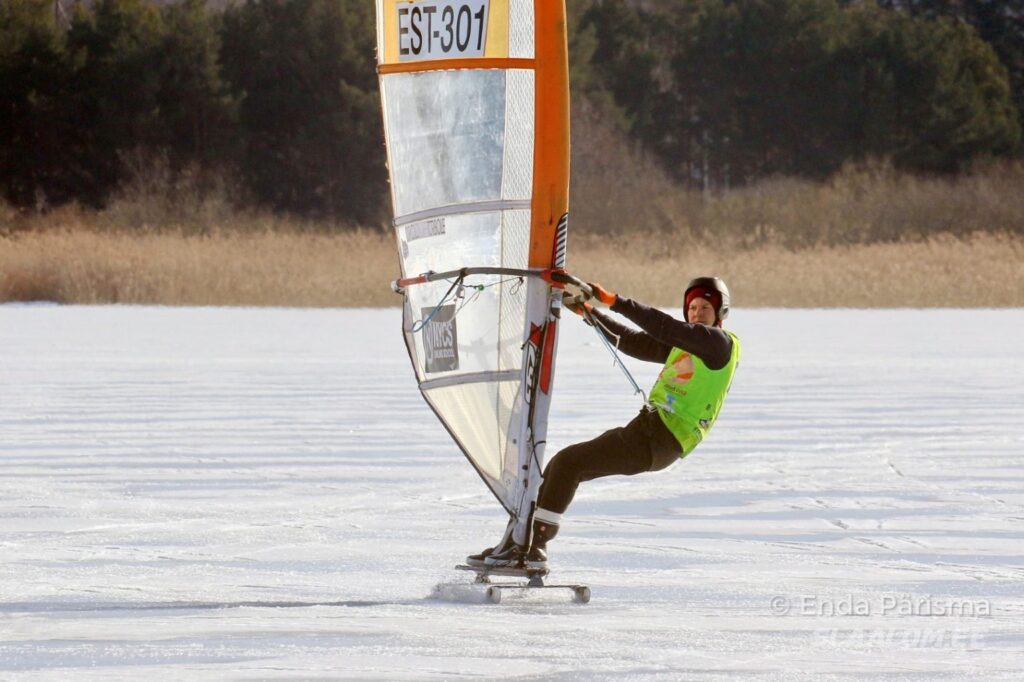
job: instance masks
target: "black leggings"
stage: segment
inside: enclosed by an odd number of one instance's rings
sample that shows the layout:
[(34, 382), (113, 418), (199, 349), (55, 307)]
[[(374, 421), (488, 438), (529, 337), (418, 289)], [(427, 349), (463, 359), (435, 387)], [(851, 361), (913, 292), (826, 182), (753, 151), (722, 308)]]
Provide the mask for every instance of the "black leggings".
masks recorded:
[(555, 455), (545, 468), (544, 480), (539, 492), (538, 507), (560, 514), (568, 508), (581, 482), (612, 475), (633, 475), (648, 471), (656, 471), (666, 468), (676, 461), (683, 452), (680, 445), (653, 408), (646, 407), (625, 426), (612, 429), (589, 441), (568, 446)]

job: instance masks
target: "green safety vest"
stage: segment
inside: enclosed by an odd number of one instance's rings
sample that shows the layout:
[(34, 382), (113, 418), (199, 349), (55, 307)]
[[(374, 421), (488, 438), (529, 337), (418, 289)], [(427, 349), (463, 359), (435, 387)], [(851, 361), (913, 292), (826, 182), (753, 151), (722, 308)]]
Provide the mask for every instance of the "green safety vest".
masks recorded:
[(682, 446), (682, 457), (686, 456), (701, 442), (716, 420), (730, 387), (733, 375), (740, 359), (740, 343), (737, 335), (727, 332), (734, 341), (729, 361), (722, 369), (710, 370), (701, 359), (680, 348), (673, 348), (650, 394), (649, 402), (657, 408), (660, 417)]

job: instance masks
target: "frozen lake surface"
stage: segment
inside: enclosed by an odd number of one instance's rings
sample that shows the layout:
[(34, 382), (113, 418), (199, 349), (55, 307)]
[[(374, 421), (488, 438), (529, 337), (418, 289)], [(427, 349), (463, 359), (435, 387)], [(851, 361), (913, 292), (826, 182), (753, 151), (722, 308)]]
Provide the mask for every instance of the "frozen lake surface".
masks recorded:
[[(594, 600), (583, 606), (552, 598), (464, 604), (430, 597), (438, 583), (470, 582), (452, 567), (466, 554), (492, 544), (504, 526), (503, 513), (417, 393), (394, 310), (282, 310), (6, 305), (0, 316), (0, 679), (554, 679), (559, 680), (1020, 679), (1024, 652), (1024, 311), (734, 311), (730, 325), (744, 341), (744, 358), (717, 427), (693, 456), (661, 473), (585, 483), (550, 549), (554, 580), (588, 583)], [(627, 421), (640, 406), (591, 330), (573, 319), (563, 329), (547, 453)], [(645, 389), (660, 368), (630, 362)]]

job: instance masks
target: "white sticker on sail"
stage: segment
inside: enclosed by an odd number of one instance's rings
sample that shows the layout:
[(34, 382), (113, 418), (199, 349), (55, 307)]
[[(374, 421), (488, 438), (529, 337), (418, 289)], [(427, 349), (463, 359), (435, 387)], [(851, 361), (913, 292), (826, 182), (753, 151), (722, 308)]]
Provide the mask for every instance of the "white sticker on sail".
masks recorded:
[(400, 61), (411, 61), (474, 57), (484, 56), (486, 47), (489, 0), (423, 0), (412, 4), (398, 4), (397, 9), (398, 20), (397, 24)]
[(535, 21), (534, 0), (511, 0), (509, 6), (510, 25), (509, 32), (509, 56), (515, 58), (535, 58)]

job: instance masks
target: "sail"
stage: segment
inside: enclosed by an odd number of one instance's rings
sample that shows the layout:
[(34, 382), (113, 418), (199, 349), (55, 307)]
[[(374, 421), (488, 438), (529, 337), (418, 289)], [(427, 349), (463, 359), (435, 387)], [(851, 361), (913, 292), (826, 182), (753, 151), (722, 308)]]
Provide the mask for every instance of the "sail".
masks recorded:
[(516, 539), (524, 543), (540, 480), (554, 365), (560, 297), (547, 273), (564, 265), (569, 173), (568, 74), (564, 0), (376, 0), (379, 74), (397, 245), (402, 275), (396, 288), (404, 294), (403, 333), (421, 393), (493, 494), (516, 519)]

